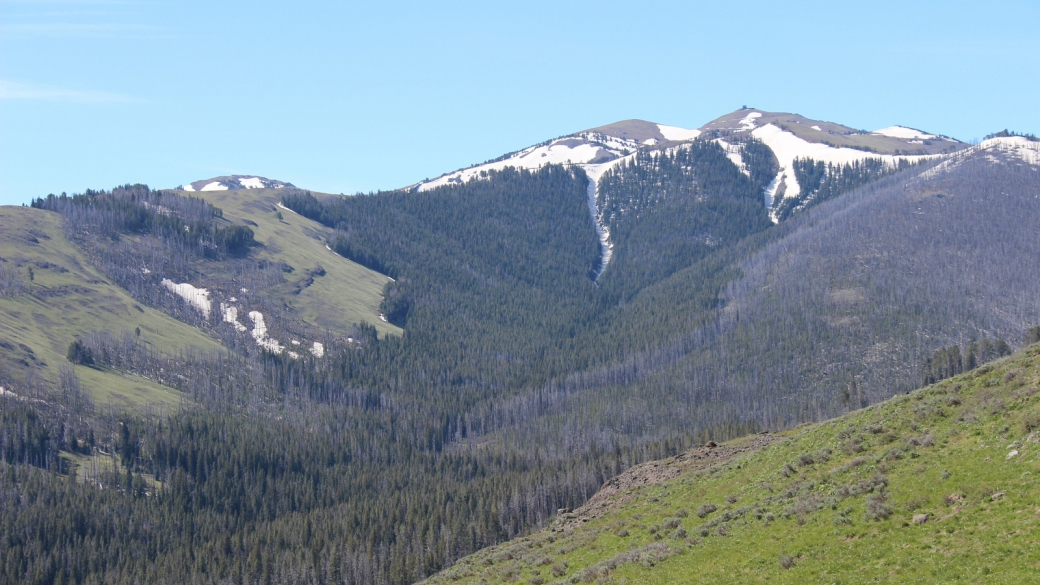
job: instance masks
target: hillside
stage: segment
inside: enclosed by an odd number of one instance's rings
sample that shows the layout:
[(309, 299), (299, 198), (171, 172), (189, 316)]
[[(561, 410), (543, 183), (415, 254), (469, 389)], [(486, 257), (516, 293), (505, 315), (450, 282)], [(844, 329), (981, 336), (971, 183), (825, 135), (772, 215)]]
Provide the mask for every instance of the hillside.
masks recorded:
[[(22, 207), (1, 207), (0, 212), (0, 348), (0, 380), (30, 389), (36, 386), (58, 385), (69, 346), (77, 338), (86, 338), (91, 332), (132, 333), (139, 328), (141, 339), (155, 352), (175, 353), (187, 348), (213, 352), (221, 347), (218, 342), (196, 329), (136, 301), (92, 267), (82, 253), (64, 235), (61, 216), (52, 212)], [(154, 403), (177, 404), (182, 394), (144, 378), (101, 367), (93, 368), (79, 366), (74, 370), (98, 402), (124, 405)]]
[(326, 246), (332, 231), (317, 223), (278, 206), (286, 187), (242, 190), (212, 190), (192, 194), (223, 210), (223, 217), (236, 224), (250, 226), (259, 244), (250, 257), (257, 262), (281, 263), (292, 269), (290, 279), (320, 265), (326, 273), (301, 289), (294, 281), (267, 291), (267, 295), (288, 307), (292, 315), (318, 330), (329, 329), (341, 334), (362, 321), (375, 326), (381, 333), (400, 334), (402, 330), (380, 318), (380, 305), (384, 286), (390, 281), (388, 277), (359, 265), (338, 255)]
[(640, 465), (609, 481), (586, 505), (572, 512), (561, 510), (549, 529), (469, 556), (426, 583), (796, 583), (815, 582), (864, 583), (888, 580), (919, 583), (1030, 582), (1037, 573), (1036, 541), (1040, 534), (1040, 485), (1034, 480), (1040, 468), (1040, 344), (962, 375), (832, 420), (773, 435), (760, 435), (702, 447), (670, 459)]
[[(951, 142), (952, 153), (883, 153), (798, 138), (776, 114), (736, 118), (736, 128), (689, 131), (631, 119), (547, 142), (431, 184), (349, 197), (314, 193), (252, 175), (217, 177), (181, 190), (155, 190), (141, 184), (33, 200), (33, 207), (61, 213), (66, 240), (99, 275), (138, 304), (221, 341), (221, 351), (152, 352), (147, 334), (87, 335), (74, 360), (90, 349), (95, 364), (40, 386), (29, 401), (23, 380), (2, 378), (0, 491), (18, 495), (2, 502), (2, 538), (21, 554), (0, 572), (52, 583), (71, 550), (78, 556), (65, 581), (330, 582), (406, 584), (423, 579), (475, 551), (545, 527), (557, 508), (583, 506), (606, 480), (650, 460), (676, 455), (693, 446), (835, 417), (1010, 351), (1039, 320), (1034, 257), (1040, 256), (1040, 190), (1035, 141), (1005, 132), (972, 148)], [(161, 379), (190, 400), (170, 415), (84, 404), (71, 389), (93, 372), (119, 371)], [(888, 127), (878, 136), (910, 145), (920, 132)], [(747, 444), (698, 453), (711, 460)], [(123, 518), (139, 532), (123, 531), (112, 518)]]

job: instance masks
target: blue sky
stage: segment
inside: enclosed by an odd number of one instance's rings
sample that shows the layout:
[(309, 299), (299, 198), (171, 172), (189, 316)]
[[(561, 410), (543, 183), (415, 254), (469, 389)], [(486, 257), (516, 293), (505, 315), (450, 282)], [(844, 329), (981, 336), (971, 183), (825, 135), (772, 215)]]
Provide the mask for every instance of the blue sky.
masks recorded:
[(223, 174), (256, 174), (325, 192), (346, 193), (399, 187), (560, 135), (630, 117), (692, 128), (742, 106), (790, 112), (870, 130), (898, 123), (971, 141), (1003, 127), (1040, 134), (1040, 2), (712, 2), (285, 2), (224, 2), (105, 0), (0, 0), (0, 204), (19, 204), (50, 192), (74, 192), (132, 182), (168, 187)]

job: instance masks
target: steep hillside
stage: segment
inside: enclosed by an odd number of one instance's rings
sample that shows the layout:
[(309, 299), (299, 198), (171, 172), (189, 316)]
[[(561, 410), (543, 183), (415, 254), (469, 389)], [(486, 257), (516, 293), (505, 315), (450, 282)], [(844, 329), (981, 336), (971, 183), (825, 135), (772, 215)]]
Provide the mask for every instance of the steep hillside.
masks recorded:
[(1040, 486), (1035, 479), (1040, 470), (1040, 349), (1036, 344), (1015, 356), (836, 419), (778, 434), (748, 437), (717, 446), (709, 444), (671, 459), (640, 465), (611, 480), (584, 506), (572, 512), (561, 509), (550, 529), (471, 555), (426, 583), (495, 583), (871, 583), (880, 580), (921, 583), (1031, 582), (1037, 571), (1036, 543), (1040, 533)]
[[(258, 262), (280, 263), (291, 268), (287, 282), (265, 292), (269, 297), (289, 308), (292, 316), (319, 330), (328, 329), (340, 334), (363, 322), (373, 325), (382, 333), (401, 334), (401, 329), (381, 319), (380, 307), (384, 287), (391, 279), (342, 257), (328, 247), (331, 230), (278, 205), (286, 190), (265, 189), (206, 191), (194, 195), (223, 210), (223, 218), (237, 224), (250, 226), (254, 232), (254, 237), (261, 245), (254, 249), (251, 255)], [(324, 275), (312, 279), (304, 274), (318, 266), (324, 270)]]
[[(139, 329), (141, 339), (156, 352), (175, 353), (188, 347), (215, 352), (221, 344), (198, 330), (134, 300), (93, 267), (76, 247), (66, 239), (62, 226), (62, 218), (56, 213), (25, 207), (1, 207), (0, 212), (0, 369), (0, 387), (6, 385), (8, 390), (32, 391), (38, 386), (59, 385), (63, 366), (71, 367), (66, 357), (70, 345), (76, 338), (84, 338), (93, 332), (132, 333)], [(99, 367), (80, 367), (74, 368), (82, 383), (99, 402), (120, 404), (177, 403), (182, 395), (145, 378)]]

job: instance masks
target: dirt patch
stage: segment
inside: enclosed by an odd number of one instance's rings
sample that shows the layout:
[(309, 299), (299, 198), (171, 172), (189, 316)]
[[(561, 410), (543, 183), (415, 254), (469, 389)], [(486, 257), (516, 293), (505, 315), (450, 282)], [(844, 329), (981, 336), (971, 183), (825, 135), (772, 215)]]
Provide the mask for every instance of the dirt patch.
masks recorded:
[(781, 439), (765, 432), (734, 444), (711, 446), (713, 443), (695, 448), (670, 459), (649, 462), (634, 467), (607, 481), (595, 495), (585, 504), (572, 512), (561, 511), (554, 523), (553, 529), (557, 531), (570, 530), (583, 523), (612, 511), (632, 497), (632, 490), (637, 487), (656, 484), (673, 479), (688, 472), (707, 468), (727, 461), (739, 455), (757, 451)]

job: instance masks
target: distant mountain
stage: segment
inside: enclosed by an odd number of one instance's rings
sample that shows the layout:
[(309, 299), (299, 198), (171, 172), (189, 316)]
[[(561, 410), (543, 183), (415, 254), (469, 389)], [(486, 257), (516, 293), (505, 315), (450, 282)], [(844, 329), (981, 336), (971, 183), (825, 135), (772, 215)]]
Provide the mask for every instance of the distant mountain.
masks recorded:
[[(703, 135), (722, 146), (732, 161), (744, 172), (743, 146), (749, 138), (761, 141), (769, 148), (777, 162), (776, 174), (763, 190), (763, 196), (774, 223), (782, 220), (793, 210), (809, 205), (813, 194), (801, 185), (797, 176), (796, 163), (808, 160), (837, 167), (870, 163), (889, 168), (930, 159), (960, 150), (967, 145), (955, 139), (900, 126), (892, 126), (871, 132), (858, 130), (838, 124), (809, 119), (796, 114), (777, 113), (743, 108), (712, 121), (697, 129), (686, 129), (639, 120), (627, 120), (567, 135), (411, 186), (408, 190), (421, 191), (487, 176), (487, 172), (505, 168), (536, 169), (549, 164), (562, 164), (582, 168), (597, 186), (602, 176), (623, 161), (633, 160), (637, 152), (660, 152), (676, 148)], [(602, 214), (591, 202), (595, 191), (590, 191), (590, 210), (595, 218)], [(603, 235), (605, 249), (609, 249), (609, 236)]]
[(192, 192), (255, 189), (279, 189), (293, 186), (292, 184), (257, 176), (241, 175), (231, 175), (196, 181), (180, 187), (185, 191)]

